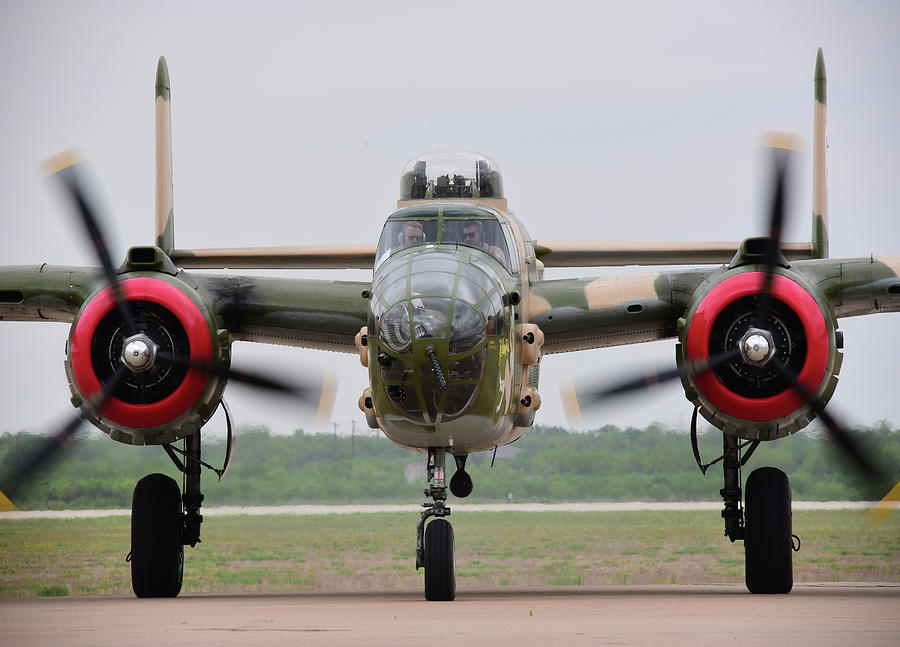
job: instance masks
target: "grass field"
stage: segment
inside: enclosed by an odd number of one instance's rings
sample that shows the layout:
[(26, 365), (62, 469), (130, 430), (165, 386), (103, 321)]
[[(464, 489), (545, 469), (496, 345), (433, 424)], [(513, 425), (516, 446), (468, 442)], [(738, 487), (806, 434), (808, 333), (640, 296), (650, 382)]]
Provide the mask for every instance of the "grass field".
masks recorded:
[[(743, 582), (743, 545), (723, 538), (723, 523), (716, 513), (697, 511), (657, 512), (476, 512), (454, 515), (458, 588), (463, 590), (618, 584)], [(414, 569), (414, 513), (305, 516), (291, 515), (211, 517), (204, 524), (201, 545), (185, 549), (185, 592), (237, 592), (397, 590), (422, 588), (422, 573)], [(0, 597), (67, 595), (130, 595), (130, 567), (125, 561), (129, 544), (130, 522), (127, 516), (95, 519), (0, 520)], [(803, 541), (794, 561), (794, 581), (900, 581), (900, 514), (894, 513), (882, 524), (873, 524), (860, 511), (795, 511), (794, 531)]]

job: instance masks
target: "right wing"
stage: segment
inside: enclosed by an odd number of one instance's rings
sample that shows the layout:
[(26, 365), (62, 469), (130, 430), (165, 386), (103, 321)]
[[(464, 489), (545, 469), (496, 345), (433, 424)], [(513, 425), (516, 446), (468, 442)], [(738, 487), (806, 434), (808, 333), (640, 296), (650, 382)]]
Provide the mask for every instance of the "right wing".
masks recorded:
[(211, 275), (194, 275), (195, 279), (205, 288), (223, 319), (233, 339), (237, 340), (352, 353), (358, 353), (354, 340), (355, 336), (366, 323), (368, 314), (368, 299), (363, 293), (371, 288), (371, 282)]
[[(726, 272), (727, 266), (602, 277), (536, 281), (526, 303), (528, 321), (538, 325), (545, 335), (543, 353), (548, 354), (636, 343), (676, 337), (678, 333), (678, 320), (686, 315), (695, 301), (703, 298), (708, 288), (698, 290), (702, 283), (714, 275)], [(805, 279), (815, 296), (827, 305), (837, 318), (900, 311), (900, 257), (874, 257), (838, 258), (795, 261), (789, 267)]]

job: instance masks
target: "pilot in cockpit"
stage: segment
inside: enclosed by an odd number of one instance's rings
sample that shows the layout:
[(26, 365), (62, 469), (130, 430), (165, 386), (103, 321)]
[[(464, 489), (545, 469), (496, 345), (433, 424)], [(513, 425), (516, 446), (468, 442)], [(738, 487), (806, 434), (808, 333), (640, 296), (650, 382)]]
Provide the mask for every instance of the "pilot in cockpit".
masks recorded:
[(422, 243), (425, 239), (422, 223), (415, 221), (405, 223), (402, 231), (400, 245), (401, 248)]
[(499, 247), (489, 244), (484, 240), (483, 223), (475, 220), (464, 222), (462, 233), (462, 243), (471, 246), (487, 251), (496, 257), (502, 263), (506, 264), (505, 254)]

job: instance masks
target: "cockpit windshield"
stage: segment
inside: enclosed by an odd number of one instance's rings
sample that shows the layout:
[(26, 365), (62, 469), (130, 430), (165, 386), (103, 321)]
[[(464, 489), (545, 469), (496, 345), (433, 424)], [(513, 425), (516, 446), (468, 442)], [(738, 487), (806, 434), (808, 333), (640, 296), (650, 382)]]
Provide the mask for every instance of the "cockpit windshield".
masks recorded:
[(449, 205), (435, 204), (424, 204), (404, 208), (390, 216), (384, 227), (377, 249), (375, 266), (376, 270), (384, 260), (394, 253), (408, 247), (432, 244), (452, 244), (473, 247), (488, 252), (510, 270), (510, 260), (509, 247), (495, 212), (477, 205), (453, 204)]
[(435, 152), (415, 157), (407, 163), (401, 177), (401, 200), (504, 198), (502, 177), (499, 167), (495, 161), (484, 155), (466, 151), (453, 151), (451, 152)]

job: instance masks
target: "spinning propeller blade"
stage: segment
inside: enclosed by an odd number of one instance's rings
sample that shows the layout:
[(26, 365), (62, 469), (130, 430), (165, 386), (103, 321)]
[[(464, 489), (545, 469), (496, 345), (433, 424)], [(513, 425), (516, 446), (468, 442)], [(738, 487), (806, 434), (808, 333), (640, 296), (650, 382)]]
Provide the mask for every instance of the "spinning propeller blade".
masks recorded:
[(103, 270), (105, 279), (111, 288), (118, 312), (128, 328), (129, 336), (138, 332), (130, 307), (124, 297), (116, 271), (112, 263), (105, 237), (102, 232), (99, 219), (86, 196), (79, 178), (80, 158), (75, 151), (69, 150), (59, 154), (45, 161), (44, 166), (49, 176), (56, 177), (69, 195)]
[[(79, 176), (80, 160), (74, 151), (67, 151), (48, 160), (45, 164), (46, 172), (59, 180), (69, 196), (99, 260), (106, 283), (111, 287), (116, 309), (130, 336), (142, 332), (136, 323), (129, 301), (125, 298), (117, 272), (112, 262), (100, 221), (85, 192)], [(15, 508), (6, 495), (15, 497), (38, 472), (47, 468), (62, 448), (71, 443), (87, 416), (85, 405), (100, 411), (108, 399), (123, 383), (131, 371), (123, 361), (111, 377), (105, 381), (72, 418), (48, 437), (33, 454), (3, 478), (0, 494), (0, 511)], [(158, 352), (155, 357), (159, 362), (195, 369), (246, 385), (292, 397), (304, 405), (317, 410), (316, 423), (321, 424), (330, 419), (336, 390), (336, 382), (333, 376), (325, 376), (321, 385), (290, 383), (250, 372), (238, 370), (177, 354)]]
[(298, 400), (303, 404), (317, 409), (316, 421), (329, 419), (336, 389), (336, 379), (330, 375), (325, 375), (321, 384), (303, 383), (297, 382), (290, 383), (257, 373), (216, 365), (207, 361), (192, 359), (183, 355), (177, 355), (165, 352), (158, 352), (156, 356), (158, 360), (172, 365), (196, 369), (218, 376), (230, 381), (292, 397)]
[[(85, 410), (80, 407), (76, 414), (67, 422), (56, 430), (41, 443), (40, 447), (9, 475), (4, 480), (4, 491), (10, 496), (14, 498), (31, 479), (40, 468), (45, 468), (52, 463), (60, 450), (71, 443), (76, 433), (80, 428), (86, 417)], [(129, 371), (123, 363), (115, 373), (90, 400), (90, 404), (93, 408), (101, 410), (108, 397), (122, 382), (126, 377)]]
[(570, 382), (562, 387), (562, 395), (566, 414), (570, 421), (579, 420), (581, 407), (590, 408), (613, 396), (624, 395), (636, 392), (680, 378), (687, 373), (699, 375), (734, 361), (740, 357), (740, 350), (736, 347), (710, 358), (704, 358), (692, 361), (690, 365), (652, 371), (641, 376), (609, 386), (596, 386), (578, 390)]
[[(785, 134), (769, 134), (768, 139), (772, 152), (774, 173), (765, 258), (764, 279), (757, 298), (755, 325), (761, 330), (768, 330), (770, 326), (769, 318), (773, 300), (772, 294), (776, 269), (781, 257), (780, 246), (787, 192), (787, 182), (791, 151), (796, 148), (793, 137)], [(712, 358), (691, 361), (676, 368), (664, 369), (637, 377), (627, 379), (610, 386), (579, 389), (569, 386), (563, 387), (563, 404), (570, 422), (580, 422), (581, 412), (601, 404), (607, 398), (634, 392), (690, 374), (697, 376), (739, 359), (745, 363), (738, 346)], [(797, 375), (780, 360), (776, 354), (769, 360), (778, 373), (803, 399), (822, 421), (835, 443), (852, 461), (854, 465), (871, 485), (878, 486), (885, 484), (885, 476), (861, 445), (825, 410), (825, 406), (798, 380)], [(900, 499), (900, 485), (894, 489), (896, 499)]]
[(900, 481), (874, 506), (867, 512), (869, 518), (877, 522), (884, 521), (888, 515), (900, 506)]
[(816, 399), (800, 381), (792, 370), (783, 364), (778, 357), (773, 357), (771, 362), (781, 376), (803, 397), (806, 402), (823, 422), (830, 436), (853, 462), (870, 483), (879, 484), (884, 482), (885, 476), (866, 452), (835, 420), (826, 410), (824, 405)]
[(784, 217), (785, 197), (789, 157), (791, 148), (772, 146), (772, 151), (774, 175), (772, 190), (772, 202), (770, 210), (768, 235), (767, 240), (764, 280), (757, 304), (756, 327), (765, 330), (768, 326), (768, 317), (772, 302), (772, 290), (775, 271), (780, 255), (780, 247)]

